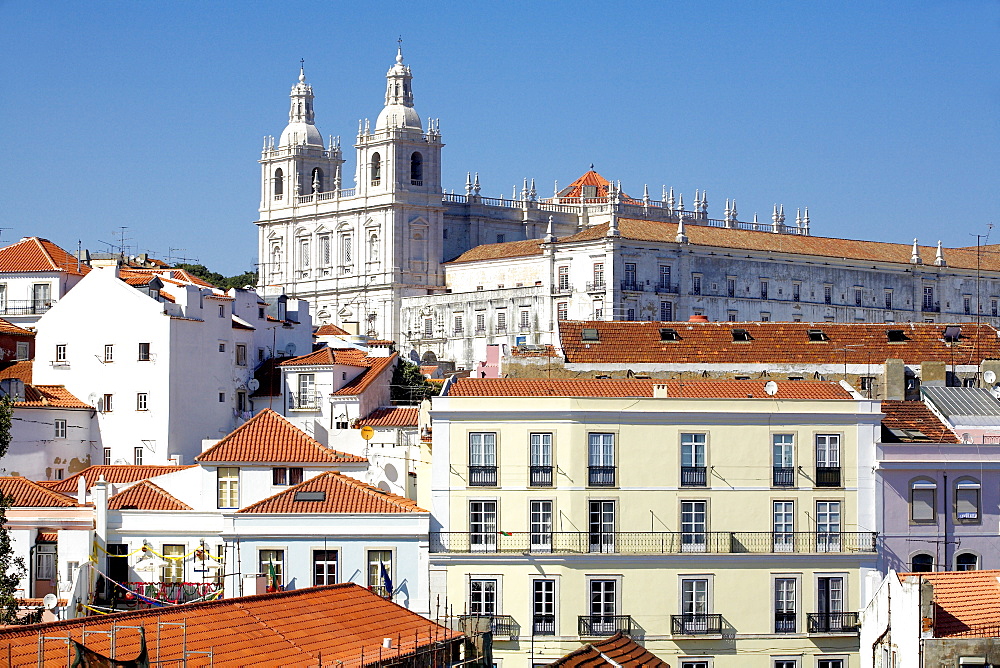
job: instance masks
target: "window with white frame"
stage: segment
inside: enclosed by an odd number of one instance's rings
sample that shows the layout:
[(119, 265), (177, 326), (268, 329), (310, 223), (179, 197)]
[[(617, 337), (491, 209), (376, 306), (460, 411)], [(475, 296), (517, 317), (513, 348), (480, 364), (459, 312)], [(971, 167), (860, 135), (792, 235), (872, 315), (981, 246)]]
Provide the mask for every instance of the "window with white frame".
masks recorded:
[(794, 454), (794, 434), (772, 434), (772, 486), (779, 487), (790, 487), (795, 485)]
[(104, 362), (109, 363), (114, 361), (114, 348), (113, 344), (106, 344), (104, 347)]
[(774, 579), (774, 633), (796, 633), (796, 579), (792, 577), (779, 577)]
[(109, 393), (103, 394), (102, 412), (109, 413), (113, 411), (113, 394)]
[(16, 343), (15, 360), (18, 361), (28, 360), (30, 356), (30, 345), (28, 342), (20, 341)]
[(615, 631), (615, 618), (618, 608), (618, 583), (616, 579), (593, 578), (589, 580), (590, 615), (588, 620), (590, 628), (588, 633), (581, 635), (612, 635)]
[(301, 373), (297, 375), (297, 387), (296, 408), (309, 408), (314, 406), (316, 398), (315, 383), (315, 375), (311, 373)]
[(681, 612), (685, 633), (704, 633), (708, 631), (709, 597), (709, 583), (708, 578), (681, 578)]
[(922, 479), (913, 481), (910, 486), (910, 520), (915, 523), (936, 523), (936, 494), (937, 486), (935, 482), (931, 480)]
[[(283, 584), (284, 560), (284, 550), (280, 549), (260, 549), (258, 553), (259, 574), (267, 576), (269, 581), (268, 585), (269, 591), (275, 591), (280, 589)], [(270, 575), (273, 573), (273, 581)]]
[(527, 330), (530, 325), (530, 312), (527, 310), (520, 310), (520, 326), (522, 330)]
[(673, 303), (669, 301), (660, 301), (660, 320), (666, 322), (672, 321), (674, 319), (673, 312)]
[(955, 484), (955, 520), (963, 523), (977, 523), (980, 519), (980, 482), (970, 478), (961, 478)]
[(138, 361), (151, 361), (151, 356), (150, 343), (146, 342), (140, 342), (138, 345)]
[(338, 564), (339, 554), (337, 550), (313, 550), (313, 585), (318, 586), (334, 584), (338, 583)]
[(593, 264), (593, 282), (595, 288), (599, 288), (604, 286), (604, 266), (603, 262), (599, 262)]
[(299, 254), (299, 265), (300, 269), (305, 270), (310, 267), (310, 244), (309, 239), (300, 239), (298, 244)]
[(497, 539), (497, 504), (495, 500), (471, 500), (469, 504), (469, 524), (470, 546), (473, 551), (495, 551)]
[(556, 635), (556, 600), (555, 591), (556, 583), (554, 579), (539, 579), (532, 580), (533, 620), (533, 634), (538, 635)]
[(162, 554), (164, 558), (163, 575), (163, 581), (169, 583), (180, 583), (184, 581), (184, 563), (185, 545), (179, 544), (164, 544), (162, 547)]
[(707, 501), (701, 500), (686, 500), (681, 502), (681, 524), (682, 551), (691, 552), (705, 552), (707, 542)]
[(63, 419), (54, 419), (54, 438), (61, 439), (67, 438), (67, 420)]
[(794, 502), (789, 500), (778, 500), (772, 502), (772, 539), (775, 552), (790, 552), (794, 550)]
[(706, 433), (681, 433), (681, 486), (689, 487), (691, 486), (702, 487), (707, 485), (706, 448)]
[(568, 302), (558, 302), (556, 311), (557, 313), (557, 320), (563, 321), (568, 319)]
[(348, 272), (353, 264), (353, 236), (349, 235), (343, 235), (341, 238), (341, 264)]
[(236, 357), (235, 362), (237, 366), (247, 366), (247, 348), (246, 344), (242, 344), (238, 343), (236, 346)]
[(464, 330), (463, 319), (463, 315), (455, 315), (453, 321), (454, 326), (453, 329), (453, 334), (461, 334)]
[(234, 508), (239, 508), (239, 467), (219, 467), (217, 470), (217, 504), (219, 509)]
[(507, 313), (503, 310), (499, 310), (496, 314), (496, 328), (498, 332), (505, 332), (507, 328)]
[(979, 556), (970, 552), (961, 552), (955, 558), (955, 571), (963, 571), (978, 570), (979, 566)]
[(568, 291), (570, 286), (569, 279), (569, 266), (560, 266), (557, 270), (557, 285), (559, 291)]
[(56, 579), (56, 544), (47, 543), (35, 544), (35, 566), (33, 579), (37, 581), (49, 581), (54, 582)]
[(530, 549), (534, 552), (547, 552), (552, 550), (553, 510), (552, 500), (534, 500), (529, 502), (529, 515)]
[(383, 596), (389, 596), (393, 593), (388, 591), (386, 578), (387, 576), (389, 581), (393, 581), (393, 555), (391, 550), (368, 550), (368, 588)]
[(475, 616), (493, 616), (498, 613), (497, 584), (497, 580), (493, 578), (480, 578), (472, 577), (469, 581), (469, 614)]
[(143, 453), (144, 447), (135, 447), (134, 450), (133, 465), (143, 465)]
[(148, 393), (142, 392), (136, 394), (136, 411), (144, 411), (148, 410)]
[(103, 450), (103, 465), (112, 465), (112, 452), (110, 447), (105, 447)]
[(841, 501), (827, 501), (821, 500), (816, 502), (816, 534), (817, 551), (826, 552), (840, 552), (841, 512)]
[(332, 262), (331, 236), (329, 234), (325, 234), (319, 237), (319, 261), (321, 266), (329, 267)]

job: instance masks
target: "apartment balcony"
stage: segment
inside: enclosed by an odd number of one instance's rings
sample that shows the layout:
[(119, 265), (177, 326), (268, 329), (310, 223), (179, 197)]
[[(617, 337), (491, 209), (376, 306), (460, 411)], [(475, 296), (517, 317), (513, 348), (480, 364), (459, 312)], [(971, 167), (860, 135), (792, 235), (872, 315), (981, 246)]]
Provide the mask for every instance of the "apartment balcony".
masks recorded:
[(603, 281), (588, 281), (586, 284), (586, 291), (594, 293), (595, 292), (602, 292), (606, 291), (606, 283)]
[(681, 468), (681, 487), (707, 487), (707, 467), (703, 466), (685, 466)]
[(671, 629), (672, 635), (720, 635), (722, 632), (722, 614), (701, 614), (695, 613), (691, 614), (671, 615)]
[(574, 291), (572, 286), (568, 285), (553, 285), (551, 289), (551, 294), (555, 296), (562, 295), (571, 295)]
[(430, 551), (437, 553), (460, 553), (491, 552), (521, 554), (540, 552), (556, 554), (580, 555), (598, 553), (637, 555), (658, 555), (699, 553), (740, 555), (769, 554), (871, 554), (876, 552), (877, 533), (873, 532), (591, 532), (545, 532), (545, 541), (539, 541), (539, 532), (497, 532), (437, 532), (430, 535)]
[(680, 289), (678, 284), (668, 283), (661, 282), (657, 284), (655, 290), (657, 293), (678, 294), (680, 293)]
[(493, 487), (497, 486), (498, 478), (498, 466), (469, 465), (469, 471), (468, 482), (469, 486), (480, 486)]
[(490, 631), (495, 639), (508, 640), (519, 635), (520, 627), (511, 615), (461, 615), (459, 619), (460, 630), (469, 635)]
[(796, 612), (776, 612), (774, 615), (774, 633), (796, 633), (797, 626), (796, 621)]
[(921, 312), (940, 313), (940, 302), (930, 302), (926, 301), (922, 303)]
[(588, 466), (588, 485), (591, 487), (615, 487), (615, 466)]
[(554, 614), (536, 614), (533, 618), (533, 631), (534, 635), (555, 635), (555, 629), (556, 619)]
[(772, 467), (772, 486), (777, 487), (795, 487), (795, 467)]
[(808, 633), (858, 633), (860, 628), (859, 613), (855, 612), (828, 612), (824, 613), (808, 613), (807, 624)]
[(48, 311), (56, 302), (55, 300), (40, 299), (36, 300), (32, 299), (28, 300), (7, 300), (0, 301), (0, 315), (39, 315)]
[(553, 487), (553, 466), (531, 465), (529, 472), (529, 485), (533, 487)]
[(822, 467), (816, 466), (815, 487), (842, 487), (841, 474), (841, 467)]
[(643, 292), (645, 287), (643, 283), (634, 281), (621, 281), (621, 291)]
[(584, 637), (605, 636), (612, 636), (619, 632), (631, 636), (638, 635), (640, 629), (629, 615), (584, 615), (578, 617), (579, 635)]

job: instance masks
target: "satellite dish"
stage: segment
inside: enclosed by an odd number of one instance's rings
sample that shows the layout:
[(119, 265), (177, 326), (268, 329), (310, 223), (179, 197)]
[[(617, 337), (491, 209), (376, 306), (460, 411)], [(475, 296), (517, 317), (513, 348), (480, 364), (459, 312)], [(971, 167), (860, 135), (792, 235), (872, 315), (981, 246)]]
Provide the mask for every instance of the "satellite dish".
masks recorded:
[(88, 395), (88, 404), (94, 407), (97, 407), (97, 402), (100, 396), (95, 392), (93, 392)]
[(260, 382), (255, 378), (249, 380), (247, 384), (248, 389), (252, 392), (256, 392), (260, 386)]
[(58, 599), (56, 595), (51, 593), (47, 593), (42, 599), (43, 607), (48, 610), (52, 610), (56, 607), (58, 603)]
[(984, 381), (989, 384), (993, 384), (996, 380), (997, 376), (995, 372), (991, 370), (984, 371), (983, 377)]
[(770, 396), (775, 396), (778, 391), (778, 384), (774, 381), (768, 381), (764, 386), (764, 392)]
[(294, 356), (296, 348), (296, 346), (293, 342), (289, 342), (286, 347), (285, 350), (288, 356)]

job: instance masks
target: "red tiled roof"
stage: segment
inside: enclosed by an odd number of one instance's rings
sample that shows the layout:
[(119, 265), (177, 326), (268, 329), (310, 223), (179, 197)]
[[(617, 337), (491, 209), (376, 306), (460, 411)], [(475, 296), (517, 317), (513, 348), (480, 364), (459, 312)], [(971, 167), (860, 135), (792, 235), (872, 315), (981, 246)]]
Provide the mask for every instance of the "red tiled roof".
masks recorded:
[[(240, 510), (238, 513), (388, 513), (426, 512), (409, 499), (386, 492), (345, 475), (333, 472), (325, 472), (313, 478)], [(300, 492), (323, 492), (323, 500), (296, 500), (296, 495)]]
[(328, 347), (323, 347), (311, 353), (289, 359), (280, 363), (280, 366), (303, 366), (330, 365), (334, 364), (361, 367), (367, 367), (364, 352), (356, 349), (349, 349), (335, 350)]
[(132, 483), (189, 468), (194, 465), (177, 466), (169, 465), (93, 465), (60, 482), (51, 489), (62, 492), (77, 493), (77, 480), (82, 476), (86, 481), (87, 490), (91, 488), (102, 475), (107, 482), (118, 484)]
[(22, 328), (4, 319), (0, 319), (0, 334), (5, 334), (18, 336), (35, 337), (35, 332)]
[(32, 376), (33, 362), (30, 360), (23, 360), (7, 363), (0, 368), (0, 380), (11, 378), (22, 380), (24, 383), (29, 384), (32, 382)]
[(0, 477), (0, 495), (12, 499), (10, 507), (78, 507), (77, 502), (72, 498), (54, 491), (52, 487), (46, 487), (22, 477), (10, 476)]
[(327, 448), (272, 410), (266, 408), (196, 458), (197, 462), (250, 462), (283, 463), (367, 463), (364, 458)]
[(334, 393), (336, 395), (360, 395), (385, 372), (394, 368), (398, 353), (393, 352), (389, 357), (365, 357), (364, 360), (368, 366), (368, 370), (360, 374)]
[(883, 441), (928, 441), (936, 443), (960, 443), (959, 438), (943, 424), (939, 418), (921, 401), (904, 401), (882, 400), (881, 409), (885, 416), (882, 421), (882, 426), (888, 430), (903, 430), (907, 432), (919, 432), (925, 435), (927, 439), (922, 439), (914, 433), (913, 438), (903, 438), (891, 433), (887, 436), (883, 431)]
[[(902, 359), (907, 365), (937, 360), (965, 364), (977, 364), (983, 359), (1000, 359), (1000, 341), (995, 327), (970, 323), (960, 324), (962, 336), (954, 347), (943, 340), (945, 324), (925, 323), (857, 323), (851, 324), (776, 322), (707, 322), (560, 321), (559, 326), (560, 342), (567, 364), (708, 364), (712, 363), (845, 364), (845, 346), (860, 346), (846, 349), (847, 361), (852, 364), (881, 364), (887, 359)], [(660, 328), (674, 329), (679, 337), (678, 341), (661, 341)], [(753, 338), (749, 341), (733, 341), (733, 329), (745, 329)], [(583, 328), (597, 329), (599, 341), (582, 341)], [(905, 338), (902, 342), (888, 342), (887, 330), (901, 330)], [(808, 330), (820, 330), (828, 340), (811, 342)]]
[(73, 395), (62, 385), (34, 385), (26, 384), (24, 400), (15, 403), (16, 408), (36, 408), (40, 407), (92, 409), (93, 407), (80, 400)]
[[(596, 196), (587, 197), (588, 202), (607, 200), (610, 182), (591, 168), (580, 177), (558, 193), (556, 197), (571, 204), (574, 199), (578, 201), (583, 195), (583, 186), (596, 186)], [(622, 202), (634, 204), (642, 203), (620, 192)]]
[(110, 497), (108, 501), (108, 508), (114, 510), (165, 510), (169, 511), (192, 510), (192, 508), (148, 480), (144, 480)]
[(27, 237), (16, 243), (0, 250), (0, 272), (36, 272), (63, 271), (75, 275), (82, 275), (88, 273), (91, 268), (82, 263), (77, 271), (77, 258), (47, 239), (36, 237)]
[(216, 286), (196, 276), (187, 270), (174, 268), (149, 268), (129, 267), (119, 269), (119, 277), (123, 276), (138, 277), (142, 275), (146, 275), (146, 281), (140, 285), (145, 285), (152, 276), (158, 276), (162, 281), (171, 282), (179, 285), (184, 284), (192, 284), (202, 287), (215, 288)]
[[(0, 629), (0, 642), (6, 659), (8, 650), (14, 666), (36, 666), (40, 633), (46, 637), (69, 637), (106, 656), (112, 652), (110, 631), (113, 623), (119, 626), (115, 636), (116, 659), (134, 658), (139, 652), (139, 631), (123, 627), (143, 626), (151, 662), (175, 662), (184, 649), (193, 653), (187, 665), (208, 666), (211, 651), (214, 666), (260, 666), (315, 667), (321, 656), (324, 665), (358, 668), (376, 663), (384, 637), (393, 638), (393, 649), (381, 652), (404, 656), (432, 646), (434, 642), (461, 638), (460, 634), (406, 609), (358, 585), (347, 583), (306, 588), (290, 591), (134, 611), (27, 626), (11, 626)], [(64, 665), (68, 651), (64, 640), (43, 642), (44, 665)]]
[(901, 580), (907, 577), (918, 577), (932, 584), (935, 610), (934, 619), (934, 637), (962, 636), (969, 637), (984, 636), (995, 636), (996, 629), (1000, 624), (1000, 570), (974, 570), (964, 571), (899, 574)]
[(377, 408), (367, 416), (359, 419), (354, 424), (355, 429), (365, 426), (380, 427), (418, 427), (418, 417), (419, 409), (415, 407), (401, 407), (391, 406)]
[(598, 642), (588, 644), (547, 665), (552, 667), (579, 668), (602, 666), (612, 666), (616, 668), (670, 668), (670, 666), (620, 631), (614, 635)]
[[(715, 399), (772, 398), (765, 391), (766, 380), (665, 380), (633, 379), (627, 380), (605, 379), (589, 380), (579, 379), (563, 380), (503, 378), (499, 379), (465, 378), (457, 380), (451, 387), (448, 396), (471, 397), (599, 397), (608, 398), (653, 397), (653, 385), (666, 385), (669, 398), (710, 398)], [(851, 399), (852, 395), (835, 381), (803, 381), (778, 382), (778, 391), (774, 399), (807, 400)]]
[(350, 335), (347, 331), (333, 324), (326, 324), (318, 327), (314, 333), (315, 336), (341, 336)]
[(481, 245), (473, 248), (452, 259), (448, 263), (453, 263), (510, 258), (537, 255), (542, 255), (541, 245), (545, 241), (540, 239), (526, 240)]

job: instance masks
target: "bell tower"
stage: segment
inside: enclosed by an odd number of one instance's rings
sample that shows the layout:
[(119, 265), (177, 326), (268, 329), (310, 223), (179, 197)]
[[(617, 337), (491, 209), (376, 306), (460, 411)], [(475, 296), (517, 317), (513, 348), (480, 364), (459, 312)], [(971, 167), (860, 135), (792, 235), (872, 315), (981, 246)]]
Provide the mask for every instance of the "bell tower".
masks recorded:
[(282, 133), (276, 147), (273, 137), (266, 137), (260, 161), (262, 168), (261, 199), (261, 211), (296, 206), (304, 196), (314, 196), (307, 199), (321, 198), (321, 194), (340, 189), (342, 157), (338, 139), (330, 138), (329, 146), (324, 146), (322, 137), (315, 125), (314, 97), (312, 87), (305, 82), (304, 66), (300, 65), (298, 81), (291, 88), (288, 124)]

